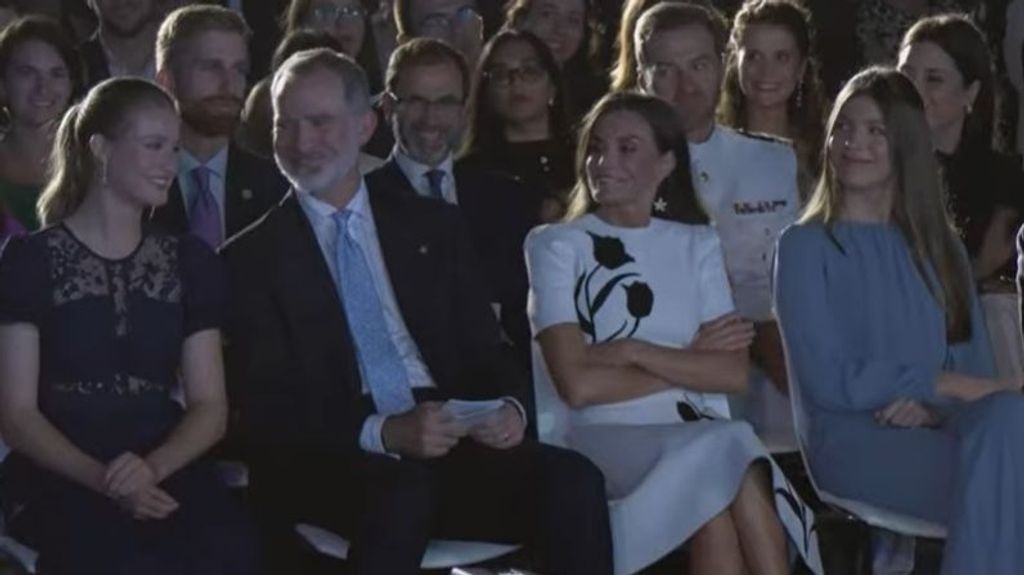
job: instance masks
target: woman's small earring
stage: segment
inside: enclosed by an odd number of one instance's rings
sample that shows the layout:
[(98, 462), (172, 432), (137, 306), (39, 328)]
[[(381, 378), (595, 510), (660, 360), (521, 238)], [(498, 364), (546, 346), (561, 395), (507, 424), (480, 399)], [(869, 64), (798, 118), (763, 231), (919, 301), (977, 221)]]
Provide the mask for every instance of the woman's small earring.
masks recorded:
[(798, 109), (802, 108), (803, 98), (803, 82), (801, 81), (797, 86), (795, 102), (796, 108)]
[(973, 106), (971, 103), (967, 103), (966, 106), (966, 111), (967, 115), (970, 115), (973, 111)]
[(108, 162), (104, 161), (102, 164), (101, 179), (101, 187), (105, 188), (109, 187)]

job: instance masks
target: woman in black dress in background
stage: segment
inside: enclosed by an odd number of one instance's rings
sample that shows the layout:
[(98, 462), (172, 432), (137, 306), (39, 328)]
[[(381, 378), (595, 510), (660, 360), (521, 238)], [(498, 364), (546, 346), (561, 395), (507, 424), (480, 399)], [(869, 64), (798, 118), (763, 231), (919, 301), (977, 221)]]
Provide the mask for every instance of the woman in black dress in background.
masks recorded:
[(576, 122), (589, 111), (592, 105), (608, 91), (601, 30), (592, 0), (514, 0), (508, 3), (505, 27), (533, 33), (549, 47), (561, 72), (567, 92), (566, 99), (572, 123)]
[(922, 96), (933, 142), (943, 168), (950, 210), (971, 258), (975, 277), (983, 291), (999, 290), (1013, 275), (1014, 235), (1024, 213), (1024, 179), (1018, 159), (998, 152), (994, 147), (993, 130), (996, 109), (992, 60), (982, 32), (966, 17), (951, 14), (922, 18), (906, 33), (900, 51), (899, 66), (914, 82)]
[[(226, 410), (219, 329), (225, 294), (224, 276), (216, 256), (198, 238), (160, 235), (142, 228), (142, 211), (163, 203), (176, 173), (179, 120), (172, 98), (152, 83), (136, 79), (114, 79), (100, 84), (64, 117), (53, 149), (53, 174), (39, 202), (42, 231), (8, 240), (0, 257), (0, 430), (13, 452), (3, 464), (3, 497), (8, 524), (13, 535), (40, 552), (40, 572), (50, 574), (163, 574), (244, 575), (256, 572), (255, 547), (250, 527), (211, 465), (201, 457), (225, 432)], [(176, 386), (181, 386), (187, 408), (171, 399)]]
[(506, 30), (496, 35), (484, 48), (475, 74), (468, 115), (468, 130), (462, 154), (464, 161), (509, 174), (523, 181), (534, 196), (541, 221), (554, 221), (564, 213), (568, 193), (574, 182), (572, 163), (573, 148), (562, 80), (555, 60), (545, 44), (530, 32)]

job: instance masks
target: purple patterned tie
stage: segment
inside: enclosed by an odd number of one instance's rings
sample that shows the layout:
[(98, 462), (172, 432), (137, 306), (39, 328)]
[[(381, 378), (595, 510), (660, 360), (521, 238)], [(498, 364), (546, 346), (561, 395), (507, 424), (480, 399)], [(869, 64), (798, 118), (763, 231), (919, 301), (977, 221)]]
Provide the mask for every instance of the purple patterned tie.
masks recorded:
[(189, 210), (189, 228), (191, 233), (202, 239), (212, 248), (216, 250), (221, 244), (223, 237), (220, 209), (210, 187), (211, 170), (203, 165), (191, 170), (191, 175), (194, 186), (194, 193)]

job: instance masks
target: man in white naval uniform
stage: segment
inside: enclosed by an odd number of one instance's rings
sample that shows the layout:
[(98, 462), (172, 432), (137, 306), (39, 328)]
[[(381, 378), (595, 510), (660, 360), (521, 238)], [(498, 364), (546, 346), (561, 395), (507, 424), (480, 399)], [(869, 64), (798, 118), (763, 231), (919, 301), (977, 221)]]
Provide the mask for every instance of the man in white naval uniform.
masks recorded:
[[(783, 391), (786, 380), (781, 344), (771, 307), (771, 275), (777, 238), (783, 229), (796, 220), (800, 208), (797, 181), (797, 159), (790, 143), (765, 136), (743, 134), (716, 124), (715, 117), (724, 67), (723, 54), (728, 35), (724, 19), (713, 10), (692, 4), (662, 3), (647, 11), (638, 22), (635, 34), (640, 89), (672, 103), (680, 115), (688, 138), (695, 187), (719, 233), (737, 311), (746, 319), (754, 322), (757, 335), (752, 350), (755, 361)], [(762, 374), (752, 379), (749, 418), (770, 447), (795, 447), (788, 401)]]

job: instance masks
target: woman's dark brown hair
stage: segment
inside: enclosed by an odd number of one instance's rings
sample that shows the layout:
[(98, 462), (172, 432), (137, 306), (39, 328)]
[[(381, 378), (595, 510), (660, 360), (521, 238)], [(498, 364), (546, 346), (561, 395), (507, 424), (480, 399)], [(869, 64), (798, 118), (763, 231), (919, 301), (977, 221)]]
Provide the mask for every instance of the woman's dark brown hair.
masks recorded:
[(689, 148), (685, 133), (673, 107), (664, 101), (655, 97), (632, 92), (614, 92), (601, 99), (584, 119), (580, 133), (575, 162), (576, 184), (570, 195), (569, 207), (564, 219), (570, 221), (594, 210), (599, 206), (593, 198), (586, 172), (586, 164), (595, 127), (600, 120), (609, 114), (621, 111), (631, 112), (641, 117), (651, 130), (656, 147), (661, 153), (672, 152), (675, 158), (675, 169), (660, 183), (658, 195), (664, 198), (670, 198), (669, 203), (680, 207), (674, 220), (690, 224), (707, 224), (709, 219), (698, 197), (691, 178)]
[(71, 84), (71, 99), (74, 100), (84, 92), (84, 67), (78, 51), (69, 33), (56, 22), (49, 18), (40, 16), (25, 16), (17, 19), (0, 33), (0, 77), (6, 74), (8, 66), (15, 50), (22, 44), (29, 41), (39, 41), (51, 46), (59, 55), (67, 68)]
[(1001, 147), (1001, 142), (996, 140), (994, 127), (998, 117), (998, 102), (996, 96), (993, 60), (982, 31), (968, 17), (958, 14), (944, 14), (924, 18), (916, 22), (905, 34), (901, 44), (901, 51), (914, 43), (930, 42), (940, 47), (954, 62), (963, 79), (965, 88), (977, 80), (979, 89), (970, 112), (965, 119), (960, 141), (960, 145), (977, 146), (988, 149)]
[(555, 90), (555, 95), (549, 111), (549, 124), (551, 136), (555, 138), (566, 138), (569, 134), (570, 128), (564, 87), (561, 78), (561, 72), (554, 58), (546, 44), (530, 32), (506, 29), (498, 33), (485, 45), (475, 72), (468, 111), (468, 127), (461, 154), (483, 153), (489, 155), (500, 153), (501, 148), (507, 143), (504, 136), (504, 123), (490, 103), (489, 91), (490, 87), (490, 70), (493, 65), (494, 56), (501, 47), (514, 42), (526, 43), (532, 50)]

